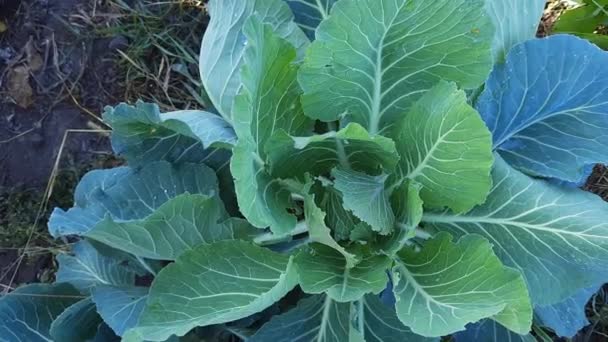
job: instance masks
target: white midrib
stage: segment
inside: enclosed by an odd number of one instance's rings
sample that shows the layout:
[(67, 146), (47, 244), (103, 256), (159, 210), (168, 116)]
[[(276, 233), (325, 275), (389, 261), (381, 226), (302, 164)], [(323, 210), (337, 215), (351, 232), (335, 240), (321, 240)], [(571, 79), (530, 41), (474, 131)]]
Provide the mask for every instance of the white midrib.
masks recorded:
[(320, 13), (323, 19), (326, 19), (328, 16), (328, 14), (326, 10), (321, 1), (322, 0), (316, 0), (317, 5)]
[[(508, 140), (512, 138), (517, 134), (538, 123), (542, 121), (546, 121), (549, 119), (559, 115), (568, 114), (572, 112), (577, 112), (586, 110), (607, 104), (608, 104), (608, 101), (604, 102), (598, 103), (597, 104), (581, 106), (574, 108), (570, 108), (556, 112), (546, 116), (542, 116), (535, 119), (527, 123), (521, 127), (512, 131), (504, 136), (498, 141), (494, 143), (493, 149), (496, 150), (504, 143)], [(543, 106), (539, 112), (547, 105), (543, 105)], [(532, 116), (535, 116), (539, 113), (536, 113)]]
[(451, 224), (464, 223), (471, 223), (475, 224), (484, 223), (508, 226), (513, 226), (529, 230), (534, 230), (547, 232), (559, 235), (569, 235), (579, 237), (604, 239), (608, 239), (606, 236), (587, 234), (583, 232), (579, 232), (555, 229), (517, 221), (512, 221), (508, 219), (500, 219), (488, 217), (464, 216), (441, 215), (433, 214), (425, 214), (422, 219), (423, 222), (432, 223), (447, 223)]
[[(379, 130), (380, 121), (382, 117), (381, 104), (383, 95), (382, 92), (382, 77), (384, 73), (383, 71), (382, 62), (383, 52), (386, 36), (389, 30), (393, 25), (398, 16), (396, 12), (393, 17), (385, 27), (382, 37), (379, 41), (376, 58), (376, 68), (374, 78), (374, 90), (372, 108), (372, 113), (370, 113), (370, 123), (369, 132), (373, 135), (377, 134)], [(403, 7), (407, 3), (405, 0), (397, 11), (399, 13)]]
[(319, 333), (316, 340), (317, 342), (321, 342), (324, 341), (325, 337), (325, 333), (327, 328), (327, 326), (329, 319), (329, 315), (331, 307), (332, 301), (329, 296), (326, 296), (323, 306), (323, 312), (321, 320), (321, 324), (319, 328)]
[(100, 282), (105, 285), (110, 285), (110, 283), (106, 280), (97, 275), (96, 271), (88, 265), (79, 259), (76, 259), (77, 264), (78, 263), (88, 271), (90, 275), (92, 275), (94, 279), (98, 280)]
[(342, 299), (346, 293), (348, 281), (350, 273), (350, 268), (346, 267), (345, 268), (343, 274), (342, 290), (341, 293)]
[[(407, 282), (412, 285), (415, 292), (420, 293), (423, 298), (428, 302), (430, 302), (442, 307), (446, 307), (455, 310), (460, 308), (439, 301), (434, 298), (421, 286), (403, 263), (398, 259), (394, 259), (394, 262), (398, 265), (400, 270), (401, 270), (400, 274), (405, 276)], [(394, 287), (397, 288), (397, 282)]]
[(365, 321), (364, 302), (365, 298), (361, 298), (357, 303), (357, 318), (358, 318), (357, 322), (359, 331), (361, 335), (365, 337)]
[[(36, 330), (31, 327), (30, 326), (29, 324), (24, 321), (20, 319), (15, 320), (18, 321), (22, 323), (27, 329), (33, 333), (38, 336), (45, 341), (52, 342), (54, 341), (50, 339), (49, 339)], [(52, 319), (52, 316), (51, 317)]]
[(379, 130), (379, 126), (381, 117), (381, 111), (382, 87), (382, 57), (384, 44), (384, 40), (387, 32), (385, 31), (378, 48), (376, 58), (376, 68), (375, 73), (374, 88), (372, 108), (372, 112), (370, 116), (370, 125), (369, 130), (372, 135), (377, 134)]
[(427, 164), (432, 157), (436, 150), (444, 141), (445, 137), (449, 135), (452, 131), (456, 129), (456, 125), (449, 130), (440, 136), (429, 150), (423, 160), (418, 164), (416, 168), (403, 178), (414, 179), (421, 174), (423, 169), (427, 166)]

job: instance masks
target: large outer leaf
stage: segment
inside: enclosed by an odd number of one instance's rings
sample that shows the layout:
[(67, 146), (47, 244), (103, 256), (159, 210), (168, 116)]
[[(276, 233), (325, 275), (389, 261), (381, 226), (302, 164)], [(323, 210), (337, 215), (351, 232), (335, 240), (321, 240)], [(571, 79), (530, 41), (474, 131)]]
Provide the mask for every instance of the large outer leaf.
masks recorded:
[(292, 45), (275, 34), (270, 26), (262, 23), (257, 16), (252, 16), (246, 23), (244, 30), (248, 40), (248, 45), (244, 59), (245, 63), (241, 73), (244, 86), (242, 93), (235, 100), (234, 126), (239, 139), (231, 163), (231, 169), (234, 176), (237, 195), (240, 209), (243, 215), (255, 226), (262, 228), (269, 226), (273, 232), (281, 234), (288, 233), (295, 225), (295, 218), (286, 211), (290, 205), (290, 195), (288, 191), (282, 190), (277, 182), (268, 175), (265, 169), (266, 156), (264, 146), (275, 131), (281, 129), (290, 134), (304, 134), (311, 125), (302, 112), (299, 102), (300, 89), (296, 81), (297, 65), (293, 64), (297, 53)]
[(424, 243), (419, 253), (413, 248), (402, 249), (397, 255), (396, 263), (392, 271), (394, 284), (393, 290), (397, 301), (395, 305), (399, 319), (416, 333), (426, 336), (441, 336), (463, 330), (466, 324), (478, 321), (483, 318), (491, 317), (519, 333), (529, 333), (532, 320), (532, 310), (524, 280), (519, 272), (504, 266), (494, 254), (490, 242), (476, 235), (469, 235), (462, 238), (456, 243), (452, 242), (452, 237), (447, 233), (440, 233), (434, 238)]
[(427, 338), (412, 333), (410, 329), (403, 325), (392, 308), (390, 308), (383, 304), (377, 296), (371, 295), (367, 295), (358, 302), (359, 306), (357, 321), (363, 325), (363, 334), (366, 342), (426, 342), (439, 341), (439, 338)]
[(104, 256), (98, 253), (96, 249), (88, 242), (83, 240), (75, 244), (73, 248), (74, 256), (63, 254), (57, 256), (57, 260), (59, 264), (59, 269), (56, 275), (56, 282), (62, 282), (69, 283), (83, 293), (90, 293), (93, 287), (99, 284), (110, 285), (108, 284), (129, 286), (134, 284), (135, 280), (135, 274), (125, 267), (121, 265), (119, 260)]
[(353, 212), (353, 214), (363, 221), (370, 225), (372, 229), (386, 235), (392, 231), (395, 221), (395, 217), (391, 207), (388, 190), (386, 188), (386, 182), (388, 175), (371, 176), (366, 174), (350, 170), (345, 170), (337, 168), (332, 171), (332, 175), (335, 179), (334, 186), (342, 195), (344, 208)]
[(596, 66), (608, 64), (608, 54), (589, 43), (573, 36), (557, 35), (549, 38), (532, 40), (512, 48), (505, 65), (499, 65), (494, 69), (476, 106), (493, 134), (495, 148), (508, 163), (525, 172), (536, 176), (551, 177), (574, 182), (578, 181), (583, 174), (586, 165), (608, 160), (608, 85), (608, 69)]
[(57, 317), (52, 323), (50, 329), (50, 334), (54, 341), (67, 342), (77, 342), (88, 341), (94, 338), (97, 332), (99, 326), (103, 321), (97, 312), (95, 304), (90, 298), (86, 298), (70, 306)]
[(577, 293), (563, 301), (549, 306), (537, 306), (535, 309), (535, 317), (538, 321), (539, 325), (552, 329), (558, 336), (563, 337), (572, 338), (584, 327), (590, 323), (586, 314), (586, 306), (591, 297), (598, 291), (598, 286), (588, 288), (579, 290)]
[(486, 4), (486, 9), (496, 29), (492, 48), (495, 61), (502, 62), (509, 51), (512, 47), (520, 43), (535, 37), (542, 14), (547, 0), (485, 0)]
[(400, 163), (401, 177), (411, 179), (423, 185), (420, 195), (426, 206), (442, 208), (446, 206), (458, 212), (467, 211), (477, 204), (483, 203), (491, 185), (490, 171), (493, 162), (492, 149), (492, 138), (487, 128), (475, 110), (468, 105), (465, 93), (458, 90), (453, 83), (441, 82), (433, 88), (416, 103), (402, 122), (396, 139), (397, 149), (402, 157)]
[[(324, 342), (338, 342), (349, 341), (349, 335), (355, 330), (351, 323), (360, 324), (359, 331), (364, 338), (366, 342), (429, 342), (439, 340), (426, 338), (414, 334), (398, 320), (394, 311), (382, 304), (376, 296), (370, 295), (366, 296), (356, 303), (339, 303), (326, 296), (318, 295), (301, 300), (295, 308), (282, 315), (276, 316), (247, 341), (252, 342), (264, 342), (268, 341), (281, 342), (307, 342), (311, 341)], [(355, 322), (351, 322), (354, 318)]]
[(319, 24), (329, 16), (333, 5), (338, 0), (285, 0), (289, 5), (295, 16), (295, 20), (298, 25), (312, 41), (315, 37), (315, 31)]
[(21, 287), (0, 299), (0, 340), (4, 342), (45, 342), (52, 341), (49, 330), (53, 321), (66, 309), (84, 297), (78, 295), (78, 291), (68, 284), (33, 284)]
[(104, 194), (106, 190), (117, 186), (117, 184), (123, 180), (128, 178), (134, 171), (127, 167), (118, 167), (113, 169), (103, 170), (93, 170), (84, 175), (76, 187), (74, 195), (74, 207), (69, 209), (67, 212), (59, 208), (54, 209), (49, 219), (48, 226), (49, 233), (54, 237), (69, 235), (79, 235), (91, 229), (96, 223), (100, 221), (107, 211), (97, 204), (97, 198), (99, 193)]
[(608, 264), (608, 223), (605, 218), (608, 217), (608, 205), (595, 195), (578, 189), (558, 187), (541, 180), (535, 180), (513, 169), (502, 158), (497, 158), (493, 172), (494, 185), (485, 204), (474, 209), (468, 213), (459, 215), (449, 213), (435, 214), (425, 214), (423, 220), (427, 227), (439, 230), (446, 230), (457, 236), (476, 234), (486, 237), (493, 245), (496, 253), (506, 265), (519, 269), (523, 274), (528, 286), (533, 303), (540, 305), (549, 305), (561, 301), (574, 294), (578, 289), (591, 286), (598, 281), (605, 280)]
[(298, 137), (290, 136), (282, 131), (277, 132), (265, 146), (270, 160), (271, 172), (275, 177), (288, 177), (299, 176), (309, 172), (315, 175), (325, 174), (334, 167), (339, 165), (361, 171), (377, 172), (381, 167), (389, 172), (394, 169), (399, 159), (394, 142), (387, 138), (380, 136), (371, 136), (364, 128), (357, 124), (353, 123), (337, 132), (331, 132), (321, 135), (315, 135), (307, 137)]
[(150, 341), (163, 341), (173, 334), (182, 336), (194, 327), (227, 322), (243, 318), (267, 308), (282, 297), (296, 285), (297, 277), (292, 267), (290, 257), (241, 241), (220, 241), (210, 245), (202, 245), (191, 251), (186, 252), (173, 263), (163, 269), (153, 282), (147, 304), (136, 328), (127, 333)]
[(284, 0), (253, 0), (249, 1), (237, 0), (212, 0), (207, 4), (211, 19), (202, 41), (199, 65), (202, 81), (209, 97), (222, 116), (229, 122), (233, 122), (233, 103), (242, 86), (240, 70), (244, 62), (243, 58), (247, 44), (243, 28), (248, 18), (255, 13), (264, 23), (270, 24), (280, 37), (284, 38), (294, 45), (301, 55), (308, 44), (308, 40), (305, 35), (296, 25), (293, 21), (293, 15)]
[(109, 216), (116, 220), (126, 221), (145, 218), (166, 202), (174, 197), (187, 192), (194, 194), (218, 194), (217, 181), (214, 171), (203, 165), (188, 164), (172, 165), (163, 161), (151, 163), (139, 169), (124, 167), (107, 170), (97, 170), (87, 173), (77, 187), (75, 195), (75, 207), (70, 209), (66, 212), (61, 209), (55, 209), (49, 221), (49, 232), (55, 237), (69, 235), (84, 235), (105, 217)]
[[(216, 197), (201, 195), (181, 194), (162, 205), (149, 216), (141, 220), (121, 221), (107, 217), (86, 234), (86, 236), (118, 249), (143, 257), (151, 259), (174, 260), (185, 251), (193, 248), (201, 244), (208, 244), (216, 241), (243, 238), (247, 235), (247, 225), (234, 224), (241, 219), (229, 219), (220, 200)], [(252, 232), (256, 230), (250, 226)]]
[(509, 330), (492, 320), (487, 319), (474, 324), (467, 325), (466, 330), (453, 335), (456, 342), (473, 342), (471, 341), (480, 342), (537, 342), (537, 340), (532, 334), (520, 335)]
[(139, 165), (159, 160), (166, 160), (173, 163), (188, 162), (198, 163), (203, 162), (217, 169), (227, 164), (230, 155), (229, 151), (220, 151), (209, 147), (230, 147), (236, 143), (236, 136), (230, 124), (219, 116), (205, 111), (191, 110), (179, 111), (161, 114), (158, 105), (139, 101), (133, 106), (122, 103), (115, 107), (106, 107), (103, 116), (104, 120), (112, 127), (112, 145), (115, 152), (126, 157), (131, 165)]
[(299, 76), (304, 92), (303, 103), (306, 114), (313, 118), (331, 122), (345, 116), (350, 121), (356, 122), (367, 128), (371, 134), (383, 132), (396, 122), (419, 96), (442, 79), (454, 81), (464, 88), (476, 88), (484, 81), (491, 68), (491, 57), (490, 48), (493, 32), (493, 28), (484, 11), (484, 0), (342, 0), (334, 5), (331, 16), (320, 25), (316, 33), (317, 40), (311, 44)]
[(98, 312), (106, 323), (118, 336), (122, 336), (126, 331), (136, 326), (140, 316), (144, 308), (147, 298), (149, 289), (142, 287), (123, 287), (102, 285), (94, 288), (92, 294), (92, 299), (96, 304)]
[(347, 302), (359, 299), (367, 293), (380, 293), (386, 286), (388, 279), (386, 272), (390, 265), (390, 259), (381, 255), (367, 255), (353, 267), (347, 267), (345, 258), (336, 250), (321, 244), (311, 244), (309, 248), (299, 252), (295, 260), (295, 264), (298, 271), (300, 287), (307, 293), (325, 293), (334, 300), (341, 302)]
[(144, 167), (155, 161), (167, 161), (174, 164), (185, 163), (205, 163), (217, 172), (222, 191), (220, 195), (225, 202), (228, 210), (235, 215), (239, 212), (234, 199), (233, 180), (229, 168), (231, 153), (230, 149), (236, 142), (236, 135), (231, 125), (218, 115), (202, 111), (192, 110), (161, 113), (157, 105), (138, 101), (134, 107), (123, 103), (115, 107), (106, 107), (103, 118), (112, 128), (112, 145), (115, 152), (126, 158), (131, 167), (137, 166)]
[(295, 308), (281, 315), (275, 316), (271, 321), (267, 323), (254, 335), (247, 342), (308, 342), (312, 341), (323, 342), (341, 342), (348, 341), (350, 327), (351, 307), (351, 303), (338, 303), (326, 296), (320, 295), (302, 299)]

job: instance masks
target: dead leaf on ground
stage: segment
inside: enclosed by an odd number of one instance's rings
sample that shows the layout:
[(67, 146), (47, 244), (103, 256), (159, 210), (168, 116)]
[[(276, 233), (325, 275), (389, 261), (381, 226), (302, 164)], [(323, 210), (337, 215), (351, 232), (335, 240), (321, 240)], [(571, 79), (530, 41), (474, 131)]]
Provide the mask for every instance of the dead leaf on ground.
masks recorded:
[(0, 33), (3, 33), (7, 31), (8, 30), (8, 26), (7, 25), (4, 21), (0, 20)]
[(29, 107), (33, 102), (33, 90), (29, 84), (29, 80), (30, 70), (28, 66), (22, 66), (18, 66), (10, 70), (8, 73), (7, 89), (10, 96), (12, 97), (16, 104), (23, 108)]
[(34, 46), (34, 43), (32, 38), (31, 37), (27, 43), (26, 42), (25, 50), (27, 62), (28, 66), (31, 71), (38, 71), (43, 65), (43, 60), (41, 56), (37, 51)]

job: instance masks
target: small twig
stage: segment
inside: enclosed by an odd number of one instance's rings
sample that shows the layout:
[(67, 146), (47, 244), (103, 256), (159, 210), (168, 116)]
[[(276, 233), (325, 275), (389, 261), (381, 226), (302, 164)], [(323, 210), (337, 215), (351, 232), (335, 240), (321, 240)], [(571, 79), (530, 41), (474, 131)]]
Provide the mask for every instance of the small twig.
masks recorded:
[(72, 100), (75, 105), (82, 111), (92, 118), (98, 123), (102, 125), (102, 126), (106, 128), (111, 129), (111, 127), (100, 118), (96, 115), (81, 105), (73, 95), (69, 89), (67, 89), (68, 93)]
[(16, 135), (10, 138), (0, 141), (0, 144), (10, 143), (11, 142), (34, 131), (36, 128), (37, 127), (33, 127)]

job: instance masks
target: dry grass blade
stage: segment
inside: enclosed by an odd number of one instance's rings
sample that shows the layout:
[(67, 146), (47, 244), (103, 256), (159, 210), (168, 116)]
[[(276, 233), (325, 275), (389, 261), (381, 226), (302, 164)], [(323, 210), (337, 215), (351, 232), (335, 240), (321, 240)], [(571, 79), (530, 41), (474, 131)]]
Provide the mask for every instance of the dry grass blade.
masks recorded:
[(36, 214), (35, 219), (28, 232), (27, 240), (19, 256), (16, 260), (16, 265), (7, 286), (4, 287), (3, 292), (5, 294), (11, 289), (14, 281), (18, 273), (27, 251), (34, 235), (34, 233), (43, 214), (45, 213), (48, 202), (52, 194), (58, 172), (61, 159), (68, 138), (70, 134), (75, 134), (79, 133), (88, 134), (105, 134), (111, 131), (106, 130), (74, 129), (67, 129), (64, 133), (51, 173), (49, 177), (45, 191), (44, 191), (42, 200)]

